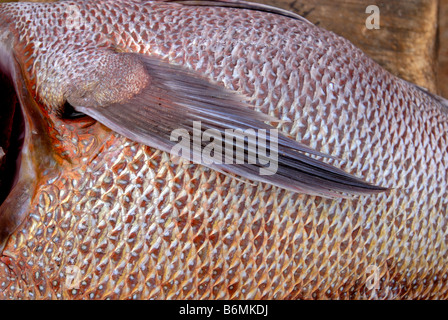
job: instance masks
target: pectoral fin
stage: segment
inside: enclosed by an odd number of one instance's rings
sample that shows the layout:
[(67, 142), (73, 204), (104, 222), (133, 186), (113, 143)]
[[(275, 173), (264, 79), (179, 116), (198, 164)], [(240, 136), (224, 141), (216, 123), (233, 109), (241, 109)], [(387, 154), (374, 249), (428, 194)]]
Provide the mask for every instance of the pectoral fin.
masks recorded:
[[(278, 121), (267, 115), (253, 110), (244, 97), (179, 66), (174, 65), (156, 58), (134, 54), (113, 52), (114, 65), (122, 59), (127, 68), (120, 68), (118, 79), (115, 71), (104, 71), (104, 78), (99, 78), (98, 83), (93, 90), (85, 90), (83, 85), (73, 88), (66, 100), (76, 109), (92, 117), (110, 128), (134, 141), (172, 153), (179, 140), (172, 138), (173, 132), (183, 132), (192, 137), (200, 131), (200, 136), (214, 137), (198, 144), (191, 143), (191, 152), (188, 160), (202, 159), (202, 163), (219, 171), (238, 175), (253, 180), (265, 182), (297, 192), (328, 197), (341, 197), (345, 195), (377, 193), (387, 189), (367, 183), (333, 166), (309, 156), (304, 153), (330, 157), (308, 147), (281, 134), (277, 138), (275, 129), (264, 122)], [(240, 153), (235, 152), (241, 147), (234, 138), (232, 145), (226, 145), (226, 138), (238, 129), (244, 132), (246, 141)], [(210, 151), (211, 140), (215, 146), (213, 154), (205, 151)], [(275, 166), (268, 167), (268, 160), (276, 161)], [(118, 84), (121, 90), (118, 95), (114, 85)], [(234, 151), (232, 156), (223, 153), (230, 150)], [(254, 155), (257, 159), (254, 163), (250, 161)], [(269, 156), (277, 154), (277, 159)]]

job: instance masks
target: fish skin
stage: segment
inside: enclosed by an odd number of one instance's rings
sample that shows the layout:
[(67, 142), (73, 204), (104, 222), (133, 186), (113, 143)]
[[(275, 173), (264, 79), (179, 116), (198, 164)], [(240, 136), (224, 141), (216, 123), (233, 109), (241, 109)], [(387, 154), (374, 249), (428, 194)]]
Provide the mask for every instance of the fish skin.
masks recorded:
[[(389, 74), (346, 40), (306, 22), (268, 13), (229, 8), (186, 6), (172, 3), (129, 1), (69, 1), (49, 4), (0, 4), (0, 32), (7, 27), (15, 36), (14, 52), (32, 96), (36, 97), (48, 122), (47, 130), (62, 169), (41, 177), (26, 220), (9, 240), (0, 259), (0, 298), (138, 299), (218, 299), (272, 299), (447, 298), (447, 161), (446, 146), (448, 125), (443, 102), (411, 84)], [(89, 74), (89, 62), (99, 58), (97, 49), (111, 44), (125, 51), (158, 56), (190, 69), (251, 98), (256, 109), (290, 122), (278, 124), (281, 130), (315, 149), (346, 161), (326, 160), (375, 184), (392, 188), (390, 192), (350, 199), (328, 199), (289, 192), (263, 183), (249, 184), (198, 165), (172, 163), (166, 153), (131, 141), (88, 119), (69, 121), (60, 119), (57, 108), (64, 102), (64, 93), (73, 76)], [(65, 30), (60, 17), (67, 5), (78, 6), (92, 29)], [(73, 268), (80, 271), (77, 285), (68, 281)], [(83, 51), (84, 63), (72, 58), (75, 51)], [(376, 288), (369, 285), (373, 275), (381, 280)], [(212, 45), (220, 46), (226, 56), (214, 53)], [(58, 39), (56, 30), (63, 32), (64, 41)], [(23, 53), (28, 50), (31, 58), (28, 62)]]

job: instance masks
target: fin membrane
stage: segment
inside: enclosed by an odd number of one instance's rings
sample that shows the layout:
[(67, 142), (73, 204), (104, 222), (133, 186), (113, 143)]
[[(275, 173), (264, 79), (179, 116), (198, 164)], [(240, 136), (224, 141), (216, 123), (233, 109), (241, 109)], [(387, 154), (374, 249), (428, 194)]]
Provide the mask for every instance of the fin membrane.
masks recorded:
[[(265, 122), (278, 120), (262, 113), (253, 110), (244, 97), (179, 66), (168, 63), (157, 58), (131, 53), (114, 53), (110, 54), (125, 56), (134, 55), (132, 59), (144, 67), (148, 80), (136, 82), (146, 84), (131, 98), (118, 103), (95, 99), (95, 96), (105, 96), (96, 92), (81, 92), (76, 88), (66, 99), (78, 111), (86, 114), (128, 138), (146, 145), (176, 154), (222, 172), (234, 174), (253, 180), (269, 183), (292, 191), (327, 197), (344, 197), (348, 195), (377, 193), (387, 189), (368, 183), (333, 166), (309, 156), (304, 153), (329, 157), (279, 133)], [(185, 145), (191, 151), (186, 153), (178, 151), (179, 139), (187, 136)], [(98, 80), (108, 84), (109, 78)], [(194, 137), (203, 137), (195, 142)]]

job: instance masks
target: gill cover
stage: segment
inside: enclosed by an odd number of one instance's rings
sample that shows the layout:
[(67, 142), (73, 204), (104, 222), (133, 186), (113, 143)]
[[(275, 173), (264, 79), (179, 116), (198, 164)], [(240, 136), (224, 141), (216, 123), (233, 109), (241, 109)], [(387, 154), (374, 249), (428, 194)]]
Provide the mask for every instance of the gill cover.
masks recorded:
[[(0, 176), (0, 253), (2, 252), (9, 237), (25, 219), (42, 174), (45, 172), (49, 172), (57, 167), (56, 163), (53, 158), (54, 153), (45, 126), (45, 120), (36, 102), (32, 97), (28, 89), (19, 65), (13, 56), (0, 46), (0, 72), (2, 100), (0, 104), (0, 118), (2, 125), (2, 138), (6, 137), (8, 141), (3, 138), (1, 142), (6, 149), (0, 152), (0, 163), (3, 169)], [(11, 114), (11, 117), (2, 117), (7, 114)]]

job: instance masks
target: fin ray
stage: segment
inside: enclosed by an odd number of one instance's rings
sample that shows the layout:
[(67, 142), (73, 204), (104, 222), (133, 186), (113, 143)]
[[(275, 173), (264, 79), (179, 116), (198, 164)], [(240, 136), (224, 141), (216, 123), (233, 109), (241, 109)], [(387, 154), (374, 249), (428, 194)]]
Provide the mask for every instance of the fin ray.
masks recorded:
[[(266, 182), (289, 190), (327, 197), (334, 197), (340, 194), (369, 194), (387, 190), (368, 183), (336, 167), (304, 154), (309, 153), (320, 156), (330, 157), (301, 144), (283, 135), (278, 134), (278, 171), (263, 176), (257, 173), (263, 166), (260, 162), (252, 163), (248, 160), (250, 155), (255, 155), (266, 163), (270, 158), (260, 153), (260, 147), (267, 149), (269, 154), (274, 151), (271, 147), (273, 140), (259, 141), (260, 129), (267, 133), (274, 128), (264, 122), (272, 118), (252, 109), (245, 98), (217, 84), (212, 83), (188, 70), (153, 57), (138, 55), (139, 60), (144, 64), (150, 80), (148, 85), (132, 98), (124, 102), (104, 105), (74, 105), (75, 109), (90, 116), (119, 133), (133, 140), (171, 153), (177, 141), (171, 141), (171, 133), (178, 128), (187, 131), (190, 137), (194, 136), (194, 121), (201, 121), (201, 135), (210, 128), (221, 134), (214, 137), (215, 146), (225, 146), (224, 137), (227, 129), (239, 129), (245, 132), (257, 132), (254, 136), (247, 135), (247, 141), (254, 137), (256, 144), (251, 146), (248, 142), (244, 145), (244, 153), (234, 160), (244, 162), (228, 164), (225, 157), (221, 155), (221, 161), (207, 162), (207, 166), (217, 170), (231, 173), (250, 179)], [(189, 159), (201, 159), (206, 143), (202, 141), (200, 146), (193, 146)], [(235, 140), (230, 148), (234, 150), (237, 146)], [(67, 101), (71, 103), (69, 96)]]
[(298, 20), (313, 25), (310, 21), (299, 15), (290, 11), (277, 7), (271, 6), (266, 4), (251, 2), (240, 0), (160, 0), (163, 2), (170, 2), (179, 3), (183, 5), (190, 6), (203, 6), (226, 7), (237, 8), (241, 9), (254, 10), (258, 11), (271, 13), (280, 15)]

